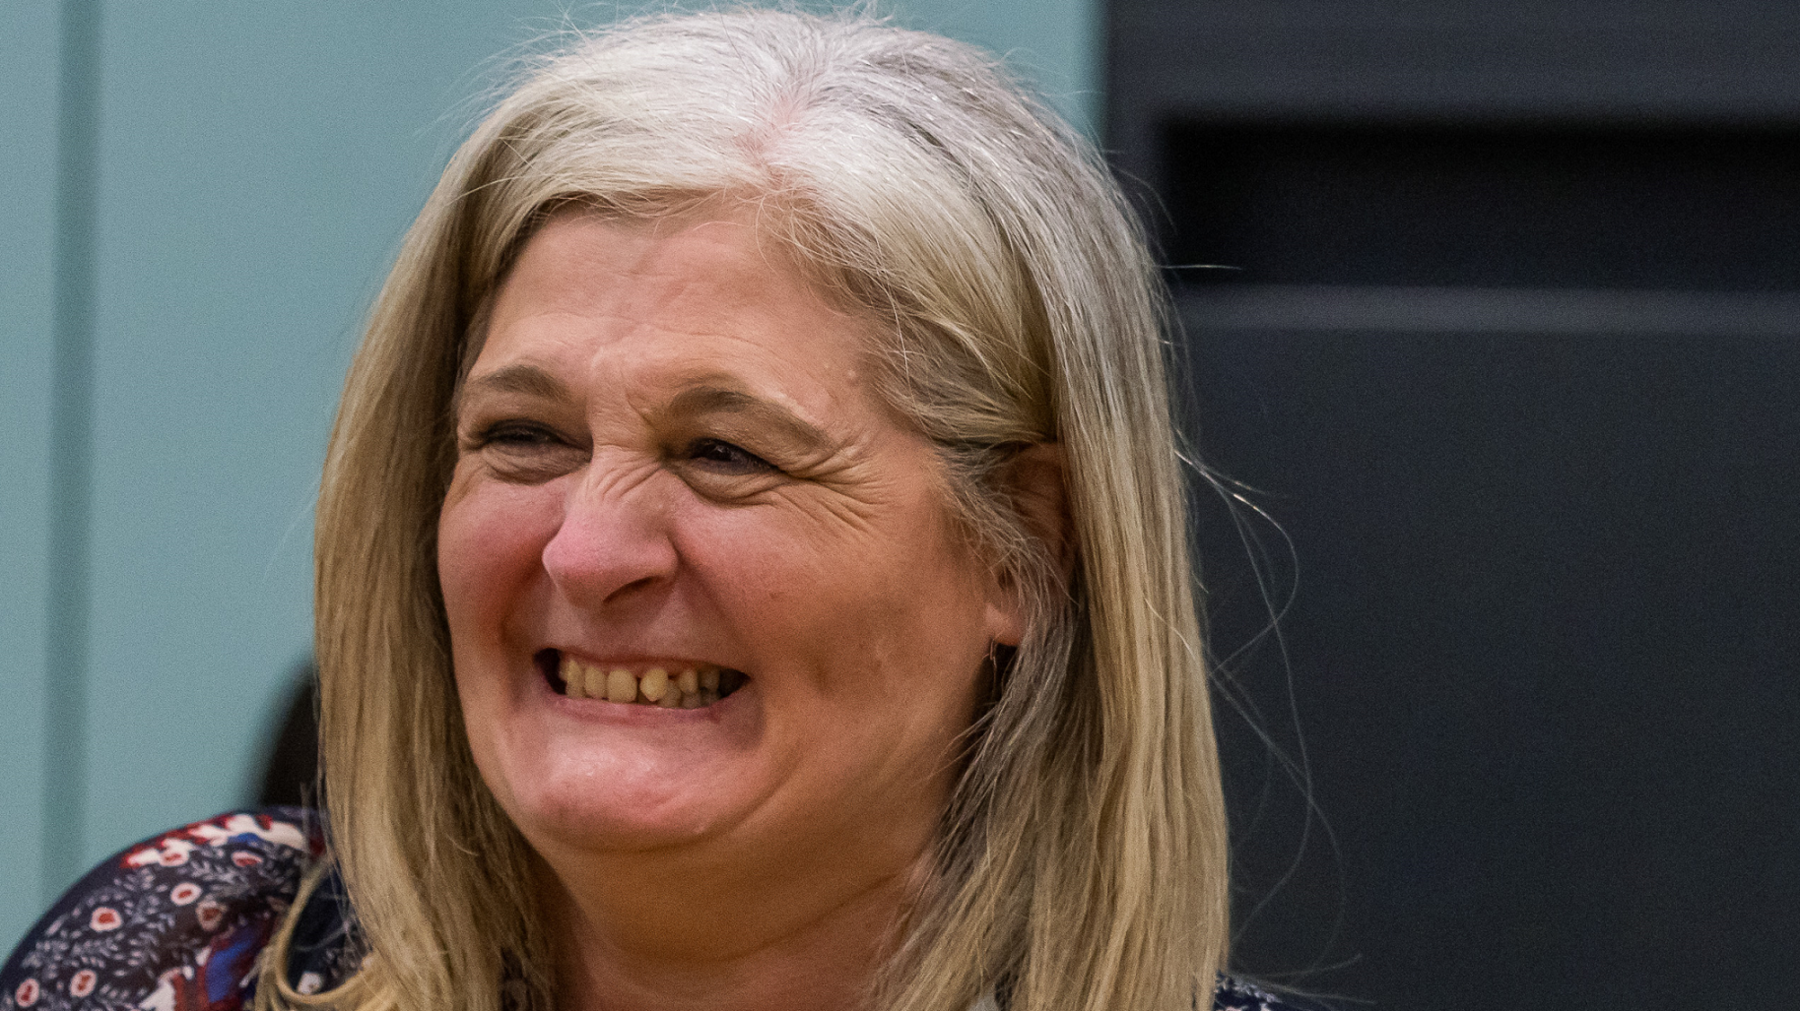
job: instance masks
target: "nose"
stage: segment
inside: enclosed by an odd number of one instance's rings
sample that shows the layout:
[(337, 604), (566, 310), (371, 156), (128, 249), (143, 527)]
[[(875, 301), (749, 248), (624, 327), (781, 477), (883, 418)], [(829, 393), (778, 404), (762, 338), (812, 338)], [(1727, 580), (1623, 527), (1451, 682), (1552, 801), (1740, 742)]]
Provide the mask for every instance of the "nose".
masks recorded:
[(568, 600), (580, 607), (594, 609), (617, 604), (667, 585), (675, 574), (679, 559), (668, 529), (668, 511), (656, 491), (654, 479), (602, 472), (597, 459), (590, 467), (590, 474), (570, 491), (560, 528), (543, 549), (542, 562), (553, 583)]

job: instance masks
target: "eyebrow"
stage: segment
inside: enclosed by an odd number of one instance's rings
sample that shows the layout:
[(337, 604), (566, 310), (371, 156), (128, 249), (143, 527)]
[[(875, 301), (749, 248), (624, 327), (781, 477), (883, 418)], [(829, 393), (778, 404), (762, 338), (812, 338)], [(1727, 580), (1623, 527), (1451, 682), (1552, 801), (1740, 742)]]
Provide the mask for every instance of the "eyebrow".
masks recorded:
[(775, 429), (803, 451), (823, 451), (833, 446), (832, 440), (820, 429), (777, 404), (739, 389), (720, 385), (705, 384), (688, 387), (668, 402), (668, 412), (675, 415), (734, 414)]
[[(772, 427), (804, 451), (824, 451), (833, 447), (833, 442), (822, 430), (779, 405), (735, 387), (713, 383), (704, 383), (685, 388), (668, 402), (666, 412), (676, 415), (733, 414)], [(470, 391), (519, 394), (554, 400), (568, 400), (572, 395), (568, 386), (551, 373), (538, 366), (521, 363), (507, 366), (470, 380), (456, 392), (452, 406), (458, 408)]]
[(568, 387), (552, 374), (537, 366), (528, 364), (513, 364), (470, 380), (457, 393), (455, 401), (459, 405), (467, 390), (490, 391), (498, 393), (514, 393), (551, 399), (567, 399), (570, 395)]

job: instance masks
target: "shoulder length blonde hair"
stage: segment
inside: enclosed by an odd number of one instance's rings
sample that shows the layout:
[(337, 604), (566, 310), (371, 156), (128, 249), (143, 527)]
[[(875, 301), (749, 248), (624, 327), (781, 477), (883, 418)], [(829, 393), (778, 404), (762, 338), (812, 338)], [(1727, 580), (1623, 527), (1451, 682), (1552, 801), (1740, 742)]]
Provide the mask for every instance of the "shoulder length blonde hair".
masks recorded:
[[(526, 846), (474, 769), (456, 698), (435, 557), (435, 524), (455, 458), (450, 400), (479, 345), (483, 307), (524, 241), (550, 212), (571, 204), (622, 217), (658, 217), (725, 202), (754, 211), (765, 238), (782, 244), (828, 294), (876, 323), (883, 394), (939, 447), (956, 509), (979, 546), (1032, 605), (1029, 636), (1001, 665), (940, 833), (935, 876), (908, 914), (903, 943), (869, 997), (887, 1011), (959, 1011), (997, 987), (1011, 1008), (1033, 1011), (1187, 1011), (1208, 998), (1227, 943), (1226, 833), (1185, 531), (1184, 490), (1165, 378), (1161, 289), (1138, 228), (1094, 150), (975, 48), (864, 18), (748, 9), (627, 21), (542, 62), (461, 147), (405, 240), (347, 380), (325, 467), (316, 527), (316, 608), (324, 775), (333, 853), (374, 956), (343, 988), (306, 997), (286, 985), (286, 930), (265, 963), (258, 1003), (267, 1008), (319, 1005), (494, 1011), (506, 1003), (548, 1009), (554, 989)], [(1060, 446), (1074, 553), (1071, 575), (1008, 498), (1007, 464), (1022, 446)]]

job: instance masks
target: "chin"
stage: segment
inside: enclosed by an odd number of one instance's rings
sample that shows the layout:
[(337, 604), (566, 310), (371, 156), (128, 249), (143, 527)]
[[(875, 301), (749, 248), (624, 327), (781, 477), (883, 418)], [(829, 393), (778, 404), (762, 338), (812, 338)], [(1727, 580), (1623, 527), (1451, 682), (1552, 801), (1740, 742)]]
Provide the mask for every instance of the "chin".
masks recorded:
[(516, 719), (483, 742), (471, 741), (479, 770), (511, 819), (536, 848), (629, 851), (688, 844), (723, 834), (756, 804), (757, 763), (755, 725), (754, 692), (745, 691), (703, 710), (671, 711), (584, 700), (576, 704), (561, 696), (514, 713)]
[(696, 804), (676, 790), (649, 784), (626, 785), (618, 789), (596, 790), (586, 783), (555, 779), (518, 797), (517, 809), (508, 813), (526, 836), (539, 850), (562, 849), (627, 852), (693, 844), (718, 834), (723, 820), (719, 812), (706, 810), (707, 805)]

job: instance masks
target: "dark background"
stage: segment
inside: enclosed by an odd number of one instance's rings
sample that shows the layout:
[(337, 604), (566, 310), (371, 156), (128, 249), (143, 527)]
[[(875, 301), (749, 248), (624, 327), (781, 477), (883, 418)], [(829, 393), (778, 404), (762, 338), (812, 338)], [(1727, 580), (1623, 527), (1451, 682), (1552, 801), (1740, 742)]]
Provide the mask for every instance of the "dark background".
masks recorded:
[(1275, 521), (1200, 483), (1196, 523), (1221, 681), (1218, 704), (1233, 815), (1239, 969), (1336, 998), (1339, 1008), (1800, 1008), (1800, 615), (1800, 7), (1735, 3), (1302, 3), (1291, 0), (1112, 0), (1108, 7), (1108, 147), (1115, 166), (1151, 220), (1177, 290), (1193, 438), (1218, 480)]

